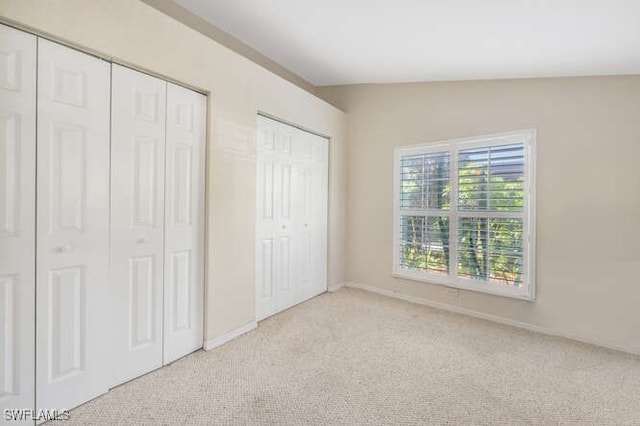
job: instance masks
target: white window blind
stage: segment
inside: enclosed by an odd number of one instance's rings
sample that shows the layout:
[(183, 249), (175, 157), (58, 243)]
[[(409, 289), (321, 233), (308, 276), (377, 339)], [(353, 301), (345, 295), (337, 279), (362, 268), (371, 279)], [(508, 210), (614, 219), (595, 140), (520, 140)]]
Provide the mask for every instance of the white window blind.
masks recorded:
[(529, 130), (503, 134), (397, 148), (395, 155), (396, 185), (394, 239), (394, 275), (468, 289), (527, 299), (532, 299), (534, 294), (533, 259), (533, 160), (535, 132)]

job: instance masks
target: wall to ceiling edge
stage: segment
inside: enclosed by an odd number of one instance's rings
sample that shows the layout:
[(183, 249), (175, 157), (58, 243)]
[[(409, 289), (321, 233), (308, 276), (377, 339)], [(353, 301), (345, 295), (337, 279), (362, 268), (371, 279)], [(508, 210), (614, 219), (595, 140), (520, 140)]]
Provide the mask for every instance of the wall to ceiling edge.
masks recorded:
[[(561, 78), (341, 86), (318, 88), (318, 92), (348, 113), (348, 143), (346, 280), (419, 298), (433, 304), (504, 322), (640, 354), (640, 176), (638, 164), (640, 157), (640, 76)], [(536, 189), (536, 301), (530, 302), (463, 290), (455, 298), (442, 286), (392, 277), (393, 150), (396, 146), (489, 134), (528, 128), (537, 128)]]
[(241, 41), (230, 34), (223, 31), (205, 19), (185, 8), (180, 4), (173, 0), (140, 0), (147, 4), (168, 15), (219, 43), (233, 51), (241, 55), (307, 91), (314, 94), (316, 89), (314, 85)]
[(206, 200), (206, 262), (205, 341), (215, 339), (255, 321), (255, 209), (256, 187), (255, 165), (256, 113), (262, 111), (330, 136), (329, 286), (343, 282), (345, 195), (345, 114), (331, 105), (142, 2), (126, 0), (4, 0), (0, 4), (0, 18), (5, 22), (95, 53), (99, 55), (198, 89), (209, 94), (208, 113)]

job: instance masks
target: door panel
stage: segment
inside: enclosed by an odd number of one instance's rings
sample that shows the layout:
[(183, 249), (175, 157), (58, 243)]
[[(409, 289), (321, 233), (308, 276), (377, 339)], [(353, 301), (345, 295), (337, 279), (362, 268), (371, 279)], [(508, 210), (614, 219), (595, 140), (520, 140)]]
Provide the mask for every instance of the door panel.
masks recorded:
[(34, 408), (34, 393), (35, 271), (35, 169), (36, 105), (36, 37), (0, 24), (0, 411), (9, 408)]
[(132, 140), (133, 161), (131, 165), (133, 175), (132, 180), (131, 202), (133, 203), (132, 210), (132, 226), (136, 228), (153, 228), (156, 223), (158, 196), (158, 191), (162, 189), (157, 187), (163, 183), (156, 176), (158, 173), (162, 175), (162, 165), (159, 161), (162, 156), (162, 152), (158, 153), (160, 144), (157, 139), (141, 136), (134, 136)]
[[(261, 245), (258, 250), (262, 254), (259, 258), (259, 263), (261, 267), (259, 272), (262, 285), (260, 289), (258, 289), (259, 296), (264, 299), (269, 300), (272, 298), (274, 267), (274, 247), (273, 239), (269, 238), (261, 240)], [(269, 309), (270, 312), (273, 309)]]
[(289, 161), (292, 145), (291, 128), (274, 121), (259, 116), (257, 148), (257, 210), (256, 233), (257, 242), (256, 251), (256, 316), (259, 321), (285, 308), (291, 301), (288, 283), (289, 271), (284, 272), (284, 264), (288, 265), (288, 257), (287, 242), (282, 241), (281, 236), (287, 237), (288, 232), (290, 204), (287, 195), (290, 195), (291, 170)]
[[(139, 256), (130, 258), (128, 271), (130, 279), (129, 285), (130, 295), (130, 317), (128, 327), (128, 340), (129, 346), (131, 351), (142, 350), (146, 346), (152, 345), (154, 341), (154, 326), (158, 323), (153, 307), (154, 293), (157, 293), (157, 285), (154, 270), (156, 267), (153, 256)], [(150, 368), (157, 367), (152, 365)]]
[(37, 250), (38, 262), (36, 270), (37, 300), (36, 406), (42, 408), (72, 408), (108, 390), (108, 378), (105, 367), (108, 361), (106, 331), (108, 311), (105, 304), (108, 283), (109, 209), (109, 105), (110, 66), (107, 62), (39, 38), (38, 43), (38, 103)]
[(164, 351), (164, 363), (166, 364), (203, 346), (204, 255), (204, 195), (205, 133), (206, 97), (200, 94), (170, 83), (167, 91), (166, 189), (165, 224)]
[(111, 275), (110, 292), (112, 297), (113, 313), (110, 317), (113, 340), (113, 369), (112, 386), (125, 382), (162, 366), (162, 310), (164, 246), (164, 185), (166, 82), (119, 65), (113, 65), (112, 77), (111, 210)]
[(51, 353), (49, 380), (54, 381), (59, 381), (85, 369), (86, 336), (83, 332), (83, 326), (86, 322), (86, 312), (83, 298), (87, 285), (83, 267), (72, 267), (50, 271), (49, 294), (48, 308), (51, 314), (51, 341), (50, 345)]
[(295, 301), (294, 296), (294, 292), (292, 288), (292, 273), (291, 250), (291, 237), (284, 235), (279, 235), (277, 241), (275, 254), (276, 268), (275, 280), (276, 280), (275, 307), (276, 311), (282, 311), (292, 305)]
[(80, 232), (84, 231), (84, 227), (86, 211), (85, 197), (86, 191), (85, 185), (86, 167), (85, 156), (86, 158), (87, 143), (83, 127), (79, 126), (60, 123), (51, 123), (51, 135), (52, 139), (50, 169), (51, 180), (50, 185), (51, 209), (50, 214), (52, 232), (76, 231)]
[(256, 252), (256, 316), (259, 321), (275, 313), (274, 283), (275, 277), (275, 244), (274, 240), (275, 234), (275, 200), (276, 174), (277, 170), (274, 162), (269, 154), (273, 151), (275, 142), (275, 132), (271, 129), (259, 128), (258, 139), (257, 184), (257, 207), (256, 230), (257, 245)]
[(171, 253), (169, 269), (170, 273), (171, 293), (169, 296), (171, 299), (170, 332), (176, 334), (189, 329), (191, 326), (191, 304), (193, 301), (190, 294), (191, 260), (191, 250), (184, 250)]
[(297, 264), (291, 260), (296, 253), (292, 250), (292, 242), (296, 243), (295, 232), (295, 223), (292, 216), (292, 197), (294, 205), (296, 201), (293, 188), (292, 173), (293, 165), (290, 161), (291, 145), (291, 135), (286, 128), (285, 132), (280, 133), (276, 139), (279, 143), (281, 153), (284, 158), (277, 162), (278, 172), (278, 185), (275, 192), (277, 202), (280, 207), (278, 216), (274, 223), (276, 240), (275, 260), (276, 264), (275, 286), (275, 311), (279, 312), (295, 304), (295, 294), (296, 274), (294, 269)]
[(329, 144), (327, 139), (316, 135), (309, 135), (311, 150), (310, 172), (309, 177), (309, 188), (307, 201), (309, 205), (308, 214), (308, 230), (310, 238), (310, 276), (308, 297), (314, 296), (327, 290), (327, 259), (328, 251), (327, 240), (328, 218), (328, 156)]
[[(313, 295), (309, 290), (310, 286), (310, 276), (312, 261), (310, 247), (311, 240), (310, 227), (310, 201), (311, 193), (314, 189), (311, 185), (311, 171), (304, 150), (298, 150), (297, 153), (299, 157), (294, 169), (293, 188), (293, 216), (291, 234), (295, 245), (292, 274), (295, 282), (293, 302), (305, 300)], [(296, 146), (300, 148), (309, 147), (304, 137), (306, 132), (299, 131), (295, 138)]]

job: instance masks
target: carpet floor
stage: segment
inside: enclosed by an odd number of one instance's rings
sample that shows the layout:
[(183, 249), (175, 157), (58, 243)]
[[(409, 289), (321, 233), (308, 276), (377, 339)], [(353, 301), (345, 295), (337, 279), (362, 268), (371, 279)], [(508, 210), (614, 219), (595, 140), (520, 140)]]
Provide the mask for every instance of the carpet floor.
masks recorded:
[(640, 357), (513, 328), (438, 310), (354, 289), (345, 288), (333, 293), (326, 293), (260, 323), (257, 329), (209, 352), (199, 351), (163, 368), (121, 386), (71, 411), (69, 420), (60, 424), (180, 424), (301, 425), (324, 424), (356, 425), (443, 424), (540, 425), (640, 425)]

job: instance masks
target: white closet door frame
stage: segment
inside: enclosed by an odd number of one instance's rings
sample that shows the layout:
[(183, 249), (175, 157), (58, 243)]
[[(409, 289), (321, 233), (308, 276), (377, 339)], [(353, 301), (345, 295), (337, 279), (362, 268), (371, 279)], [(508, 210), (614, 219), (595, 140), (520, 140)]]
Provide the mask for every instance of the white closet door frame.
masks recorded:
[(110, 64), (100, 59), (43, 39), (38, 39), (37, 201), (36, 340), (36, 408), (68, 408), (76, 406), (107, 391), (108, 381), (109, 346), (107, 336), (109, 313), (107, 303), (109, 240), (109, 106)]
[(167, 108), (165, 236), (164, 326), (164, 363), (168, 364), (178, 358), (203, 347), (204, 295), (204, 196), (205, 186), (204, 173), (205, 169), (206, 107), (206, 96), (168, 82)]
[(4, 417), (4, 409), (34, 408), (35, 352), (34, 346), (35, 332), (35, 232), (36, 96), (36, 37), (0, 24), (0, 232), (0, 360), (0, 414)]
[(163, 301), (165, 168), (166, 81), (114, 64), (112, 70), (111, 218), (111, 281), (110, 286), (113, 310), (107, 321), (111, 322), (112, 337), (112, 387), (163, 366)]
[(256, 318), (260, 320), (326, 291), (326, 275), (327, 197), (328, 139), (263, 116), (258, 116), (257, 169), (256, 268)]

